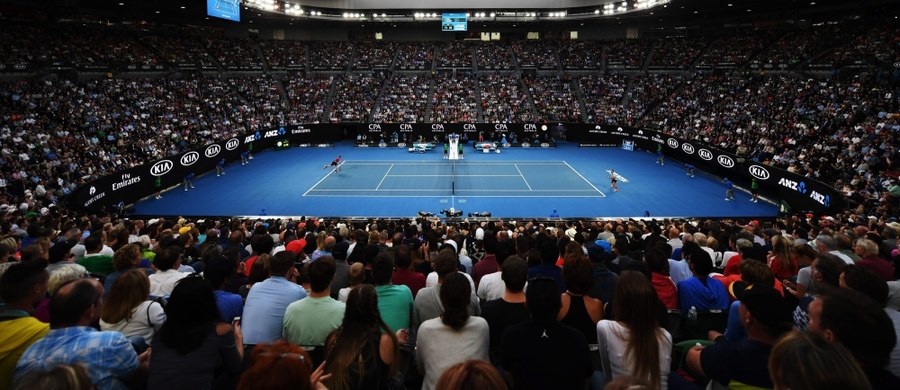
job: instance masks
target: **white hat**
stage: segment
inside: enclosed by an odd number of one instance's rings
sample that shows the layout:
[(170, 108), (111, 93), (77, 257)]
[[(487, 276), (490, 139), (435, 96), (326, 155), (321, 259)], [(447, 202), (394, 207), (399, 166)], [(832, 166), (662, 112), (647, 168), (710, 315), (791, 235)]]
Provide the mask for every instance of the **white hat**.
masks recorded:
[(444, 242), (444, 243), (453, 246), (454, 250), (458, 253), (459, 252), (458, 250), (457, 243), (453, 240), (449, 240), (449, 239)]

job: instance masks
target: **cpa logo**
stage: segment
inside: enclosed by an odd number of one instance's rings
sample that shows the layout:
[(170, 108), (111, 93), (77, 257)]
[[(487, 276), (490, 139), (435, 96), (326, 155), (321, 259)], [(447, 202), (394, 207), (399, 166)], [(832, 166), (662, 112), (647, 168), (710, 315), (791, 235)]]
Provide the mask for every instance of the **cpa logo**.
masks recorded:
[(465, 129), (463, 130), (477, 130), (476, 125), (474, 124), (466, 123), (468, 124), (464, 124), (463, 128)]
[(678, 148), (679, 144), (679, 142), (673, 138), (669, 138), (667, 141), (668, 146), (672, 148)]
[(156, 176), (162, 176), (169, 172), (174, 166), (173, 162), (169, 160), (161, 160), (153, 165), (150, 169), (151, 175)]
[(237, 138), (232, 138), (226, 142), (225, 147), (228, 151), (234, 150), (239, 146), (240, 142)]
[(761, 180), (766, 180), (770, 178), (770, 174), (764, 167), (757, 165), (753, 165), (749, 167), (749, 173), (754, 177)]
[(380, 124), (369, 124), (368, 127), (369, 130), (381, 130), (381, 128)]
[(181, 164), (181, 165), (186, 167), (192, 165), (198, 161), (200, 156), (199, 157), (199, 153), (195, 151), (191, 151), (182, 156), (180, 160)]
[(204, 153), (207, 158), (212, 158), (219, 154), (221, 150), (221, 147), (217, 144), (213, 144), (209, 146), (208, 146), (205, 151)]
[(694, 154), (695, 150), (693, 146), (691, 144), (685, 143), (682, 145), (682, 149), (685, 153), (690, 154)]
[(701, 149), (698, 151), (698, 155), (703, 159), (709, 161), (713, 159), (713, 153), (706, 149)]
[(96, 192), (96, 188), (95, 186), (91, 186), (89, 189), (89, 195), (93, 196)]
[(728, 156), (724, 155), (720, 155), (717, 159), (718, 163), (722, 166), (726, 168), (731, 168), (735, 166), (735, 163), (733, 159)]

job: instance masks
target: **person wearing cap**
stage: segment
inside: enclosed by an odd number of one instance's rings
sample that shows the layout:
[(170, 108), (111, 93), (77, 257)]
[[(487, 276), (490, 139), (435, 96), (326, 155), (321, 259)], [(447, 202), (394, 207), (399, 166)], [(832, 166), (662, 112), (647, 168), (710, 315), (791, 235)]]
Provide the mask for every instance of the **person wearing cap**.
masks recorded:
[(688, 353), (686, 359), (687, 366), (693, 373), (711, 380), (721, 386), (733, 388), (740, 385), (767, 388), (773, 387), (768, 368), (768, 362), (772, 347), (780, 336), (790, 331), (792, 326), (790, 306), (775, 289), (763, 284), (753, 284), (739, 289), (735, 292), (741, 302), (739, 310), (740, 318), (747, 335), (745, 340), (735, 343), (719, 343), (704, 347), (694, 347)]

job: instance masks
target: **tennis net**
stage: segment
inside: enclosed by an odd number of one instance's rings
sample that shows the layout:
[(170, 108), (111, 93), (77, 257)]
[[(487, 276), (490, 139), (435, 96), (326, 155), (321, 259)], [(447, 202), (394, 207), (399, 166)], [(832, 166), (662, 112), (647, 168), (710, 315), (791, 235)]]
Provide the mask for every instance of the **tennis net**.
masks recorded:
[(455, 195), (455, 187), (456, 167), (456, 163), (455, 161), (451, 161), (451, 195)]

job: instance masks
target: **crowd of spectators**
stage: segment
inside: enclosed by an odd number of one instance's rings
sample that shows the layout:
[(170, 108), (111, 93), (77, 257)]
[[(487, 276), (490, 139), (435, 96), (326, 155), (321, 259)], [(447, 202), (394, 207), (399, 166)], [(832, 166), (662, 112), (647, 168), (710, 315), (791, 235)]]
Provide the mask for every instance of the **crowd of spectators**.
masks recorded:
[(503, 42), (493, 42), (489, 43), (478, 43), (475, 47), (475, 57), (477, 64), (478, 70), (511, 70), (515, 68), (516, 61), (512, 50), (508, 44)]
[(305, 69), (306, 65), (306, 45), (304, 42), (292, 41), (261, 41), (260, 44), (267, 62), (270, 69), (274, 70), (297, 69)]
[(317, 70), (346, 70), (350, 63), (353, 50), (353, 44), (346, 42), (338, 42), (322, 41), (308, 47), (309, 53), (309, 63), (310, 69)]
[(348, 122), (361, 122), (370, 120), (370, 114), (375, 105), (378, 92), (382, 88), (386, 78), (383, 73), (348, 73), (336, 79), (333, 87), (334, 93), (328, 111), (329, 123)]
[(452, 73), (451, 72), (438, 73), (435, 82), (435, 86), (431, 95), (431, 122), (438, 123), (469, 123), (478, 121), (478, 79), (472, 75), (461, 72)]
[(398, 48), (400, 45), (395, 42), (358, 42), (354, 45), (356, 50), (353, 60), (353, 69), (359, 70), (376, 69), (383, 69), (390, 68)]
[(548, 76), (524, 77), (523, 81), (532, 97), (537, 117), (550, 122), (582, 122), (582, 109), (577, 97), (570, 76)]
[(606, 54), (607, 69), (641, 69), (644, 65), (650, 45), (649, 40), (643, 39), (628, 39), (624, 40), (620, 40), (604, 42), (604, 46)]
[(560, 46), (560, 60), (564, 69), (583, 70), (597, 70), (603, 67), (602, 46), (599, 42), (593, 41), (570, 41)]
[(651, 68), (674, 69), (688, 69), (693, 68), (693, 64), (704, 51), (712, 40), (709, 36), (701, 35), (688, 37), (680, 36), (667, 37), (654, 40), (653, 45), (653, 49), (648, 66)]
[(897, 218), (869, 218), (849, 212), (832, 220), (800, 214), (766, 221), (689, 219), (564, 221), (545, 220), (456, 222), (431, 218), (357, 221), (314, 219), (121, 219), (116, 216), (73, 217), (58, 213), (27, 218), (22, 210), (0, 215), (0, 314), (0, 340), (4, 341), (0, 379), (7, 388), (49, 387), (59, 381), (103, 388), (135, 387), (316, 388), (345, 388), (356, 382), (371, 388), (450, 389), (465, 383), (485, 389), (612, 387), (624, 382), (643, 388), (691, 389), (735, 385), (762, 387), (820, 388), (828, 382), (851, 388), (891, 389), (900, 386), (900, 349), (897, 344), (900, 294)]
[(739, 67), (746, 64), (750, 59), (756, 55), (764, 48), (770, 45), (773, 40), (772, 33), (768, 31), (757, 31), (745, 32), (741, 31), (728, 34), (715, 40), (711, 46), (703, 52), (697, 64), (699, 66), (708, 66), (715, 67), (719, 66), (728, 67)]
[(559, 65), (558, 55), (556, 49), (558, 45), (554, 42), (536, 41), (526, 40), (524, 41), (512, 41), (512, 47), (520, 68), (557, 69)]
[(438, 44), (436, 48), (438, 57), (438, 62), (437, 66), (440, 68), (471, 68), (473, 63), (473, 46), (469, 43), (465, 41), (452, 41)]
[(290, 113), (296, 124), (311, 123), (319, 123), (324, 115), (327, 97), (334, 79), (333, 75), (296, 75), (288, 78), (284, 81), (287, 95), (292, 109)]
[(424, 122), (428, 103), (431, 78), (426, 75), (395, 73), (382, 90), (379, 102), (372, 115), (372, 121), (377, 122), (383, 122), (394, 123), (398, 122), (409, 123), (417, 123)]
[(414, 42), (402, 45), (398, 50), (397, 59), (395, 65), (395, 69), (404, 70), (431, 70), (434, 62), (433, 46), (431, 44), (422, 42)]
[(528, 121), (535, 118), (529, 111), (526, 92), (522, 89), (520, 80), (518, 76), (498, 73), (486, 74), (481, 73), (478, 78), (481, 89), (481, 106), (484, 122), (505, 122)]
[(608, 124), (627, 123), (623, 105), (628, 78), (625, 74), (612, 74), (604, 75), (590, 74), (577, 78), (585, 106), (586, 122)]

